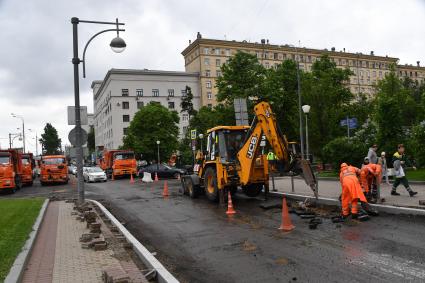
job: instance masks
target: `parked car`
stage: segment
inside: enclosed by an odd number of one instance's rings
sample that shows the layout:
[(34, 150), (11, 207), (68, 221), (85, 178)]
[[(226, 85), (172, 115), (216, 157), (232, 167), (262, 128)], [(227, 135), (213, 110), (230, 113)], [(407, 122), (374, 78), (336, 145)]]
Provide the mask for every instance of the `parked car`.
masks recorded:
[(139, 176), (144, 174), (144, 172), (147, 172), (152, 174), (152, 178), (154, 178), (156, 173), (158, 174), (158, 178), (177, 178), (181, 175), (182, 175), (186, 174), (186, 170), (169, 166), (164, 164), (153, 164), (143, 167), (139, 170)]
[(84, 167), (83, 170), (83, 178), (85, 182), (105, 182), (107, 181), (107, 177), (106, 174), (101, 168), (97, 167)]
[(70, 174), (77, 175), (77, 167), (74, 165), (72, 164), (68, 166), (68, 173)]

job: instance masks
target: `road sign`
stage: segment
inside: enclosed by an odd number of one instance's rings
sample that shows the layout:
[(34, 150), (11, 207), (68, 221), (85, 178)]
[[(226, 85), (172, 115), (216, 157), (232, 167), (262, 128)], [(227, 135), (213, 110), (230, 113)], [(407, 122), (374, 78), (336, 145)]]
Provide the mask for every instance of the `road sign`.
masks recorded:
[[(75, 118), (75, 106), (69, 106), (67, 107), (68, 117), (68, 125), (76, 125)], [(80, 115), (81, 125), (88, 125), (87, 108), (87, 106), (80, 106)]]
[(347, 118), (349, 119), (344, 119), (340, 121), (340, 126), (346, 127), (348, 122), (348, 126), (350, 129), (354, 129), (357, 128), (358, 124), (358, 122), (357, 118)]
[(196, 140), (197, 134), (197, 133), (196, 129), (192, 130), (191, 131), (191, 138), (192, 140)]
[(69, 133), (68, 138), (70, 142), (73, 146), (81, 146), (85, 144), (87, 142), (88, 136), (87, 132), (84, 129), (80, 128), (80, 135), (81, 137), (80, 142), (81, 143), (77, 144), (77, 138), (76, 140), (77, 134), (77, 128), (73, 128)]
[(244, 98), (235, 98), (234, 101), (234, 109), (235, 113), (236, 125), (249, 125), (248, 119), (247, 104), (246, 99)]

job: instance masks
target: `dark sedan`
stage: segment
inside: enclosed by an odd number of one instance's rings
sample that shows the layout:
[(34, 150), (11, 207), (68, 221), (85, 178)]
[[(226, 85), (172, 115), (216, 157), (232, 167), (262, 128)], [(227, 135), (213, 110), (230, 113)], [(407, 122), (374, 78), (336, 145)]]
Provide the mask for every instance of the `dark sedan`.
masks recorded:
[(152, 174), (152, 179), (154, 179), (156, 173), (158, 174), (158, 178), (177, 178), (181, 175), (186, 174), (186, 170), (168, 166), (169, 165), (159, 164), (161, 165), (154, 164), (153, 164), (143, 167), (139, 170), (139, 176), (142, 176), (144, 172), (148, 172)]

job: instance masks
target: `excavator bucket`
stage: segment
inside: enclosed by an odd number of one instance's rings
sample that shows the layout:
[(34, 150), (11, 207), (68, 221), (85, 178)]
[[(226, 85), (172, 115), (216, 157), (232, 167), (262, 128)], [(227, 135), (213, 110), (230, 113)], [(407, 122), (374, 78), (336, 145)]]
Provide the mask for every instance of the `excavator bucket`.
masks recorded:
[(310, 161), (302, 159), (304, 160), (299, 160), (299, 166), (302, 172), (301, 174), (303, 177), (306, 183), (312, 190), (314, 194), (316, 199), (318, 198), (318, 190), (316, 177), (313, 173), (313, 171), (311, 166)]

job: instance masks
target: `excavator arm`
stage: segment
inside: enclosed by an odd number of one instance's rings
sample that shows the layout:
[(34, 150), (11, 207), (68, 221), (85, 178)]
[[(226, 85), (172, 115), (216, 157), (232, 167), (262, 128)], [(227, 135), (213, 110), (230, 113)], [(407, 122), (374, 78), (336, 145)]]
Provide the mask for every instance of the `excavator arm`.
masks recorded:
[(277, 125), (275, 116), (271, 109), (270, 105), (266, 102), (261, 102), (254, 107), (255, 116), (244, 144), (238, 153), (238, 157), (241, 168), (241, 183), (246, 184), (250, 182), (256, 158), (258, 154), (261, 137), (264, 134), (269, 143), (280, 162), (283, 162), (284, 172), (290, 174), (297, 175), (301, 174), (307, 184), (313, 191), (317, 199), (317, 182), (312, 170), (311, 166), (308, 160), (302, 159), (289, 149), (289, 145), (285, 135), (283, 135)]

